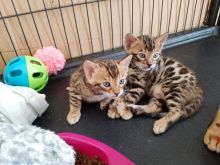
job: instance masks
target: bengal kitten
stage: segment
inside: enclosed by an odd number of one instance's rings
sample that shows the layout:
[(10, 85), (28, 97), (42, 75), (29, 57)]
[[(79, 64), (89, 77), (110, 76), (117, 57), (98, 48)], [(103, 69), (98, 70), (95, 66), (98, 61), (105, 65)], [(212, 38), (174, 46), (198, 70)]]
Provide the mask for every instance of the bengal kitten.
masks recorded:
[(66, 88), (69, 92), (70, 111), (67, 116), (67, 120), (69, 124), (74, 124), (79, 121), (81, 114), (80, 110), (81, 108), (81, 101), (84, 100), (88, 102), (100, 102), (100, 108), (103, 109), (108, 105), (110, 101), (123, 93), (123, 88), (126, 82), (126, 76), (127, 78), (129, 64), (133, 56), (129, 56), (124, 59), (120, 61), (109, 60), (92, 62), (92, 61), (87, 60), (71, 75), (70, 82), (70, 86)]
[[(130, 34), (126, 34), (124, 46), (128, 55), (132, 55), (133, 57), (131, 61), (128, 76), (129, 91), (123, 96), (116, 99), (112, 106), (110, 107), (108, 115), (111, 118), (116, 118), (121, 117), (126, 120), (130, 119), (133, 115), (131, 111), (135, 112), (137, 114), (148, 114), (152, 116), (162, 114), (162, 104), (165, 103), (168, 110), (163, 117), (155, 121), (153, 131), (156, 134), (164, 133), (168, 128), (170, 126), (182, 118), (187, 118), (196, 112), (200, 106), (203, 96), (202, 90), (199, 86), (194, 72), (179, 62), (171, 58), (161, 56), (163, 45), (169, 35), (166, 33), (156, 38), (152, 38), (146, 35), (137, 37)], [(145, 94), (152, 97), (147, 105), (135, 105)], [(117, 110), (113, 107), (116, 106)]]

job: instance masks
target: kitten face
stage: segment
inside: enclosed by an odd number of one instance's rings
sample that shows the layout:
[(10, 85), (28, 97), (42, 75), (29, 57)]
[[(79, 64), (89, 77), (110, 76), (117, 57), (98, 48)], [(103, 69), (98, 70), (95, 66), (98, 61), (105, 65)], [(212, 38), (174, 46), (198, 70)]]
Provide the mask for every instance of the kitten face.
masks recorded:
[(85, 61), (83, 67), (84, 67), (84, 71), (88, 82), (91, 86), (92, 91), (96, 94), (99, 95), (104, 95), (107, 97), (114, 98), (121, 95), (123, 92), (123, 88), (126, 83), (126, 79), (128, 71), (128, 67), (131, 60), (132, 56), (127, 56), (124, 60), (120, 61), (117, 61), (109, 60), (97, 62)]
[(156, 38), (152, 38), (148, 36), (145, 35), (136, 37), (130, 34), (127, 34), (125, 38), (124, 46), (127, 53), (132, 54), (133, 56), (131, 63), (132, 63), (135, 65), (140, 69), (144, 71), (148, 71), (149, 70), (154, 69), (160, 57), (160, 54), (163, 47), (163, 45), (167, 38), (168, 37), (168, 33), (166, 33)]

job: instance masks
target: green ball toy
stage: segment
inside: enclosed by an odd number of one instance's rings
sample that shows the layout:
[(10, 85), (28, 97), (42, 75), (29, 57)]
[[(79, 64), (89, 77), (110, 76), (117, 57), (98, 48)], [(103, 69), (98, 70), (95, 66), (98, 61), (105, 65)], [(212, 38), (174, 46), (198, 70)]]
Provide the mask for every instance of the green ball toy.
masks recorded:
[(8, 62), (5, 68), (3, 75), (4, 82), (9, 85), (20, 86), (24, 86), (29, 87), (37, 91), (41, 91), (46, 85), (48, 81), (48, 72), (46, 67), (38, 58), (30, 56), (19, 56), (9, 61), (11, 62)]

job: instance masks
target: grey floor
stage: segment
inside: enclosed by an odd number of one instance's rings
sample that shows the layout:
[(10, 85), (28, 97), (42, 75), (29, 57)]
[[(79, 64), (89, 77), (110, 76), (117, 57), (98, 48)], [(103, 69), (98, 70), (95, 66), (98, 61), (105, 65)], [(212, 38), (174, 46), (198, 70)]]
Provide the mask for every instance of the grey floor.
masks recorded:
[(106, 111), (100, 111), (98, 108), (98, 104), (88, 104), (84, 103), (82, 109), (82, 115), (80, 121), (75, 125), (71, 126), (66, 123), (66, 116), (68, 112), (69, 105), (68, 100), (68, 94), (65, 89), (68, 85), (69, 75), (61, 78), (54, 78), (50, 80), (46, 88), (43, 92), (46, 94), (50, 107), (41, 117), (36, 120), (34, 124), (56, 132), (70, 132), (79, 133), (99, 140), (111, 146), (132, 160), (138, 165), (220, 165), (220, 156), (207, 150), (206, 146), (203, 145), (203, 136), (217, 109), (220, 104), (220, 37), (212, 37), (210, 38), (201, 40), (196, 42), (165, 50), (163, 54), (165, 56), (171, 56), (188, 66), (196, 72), (200, 83), (204, 91), (204, 102), (199, 112), (190, 119), (179, 122), (169, 129), (169, 131), (164, 134), (159, 136), (155, 136), (152, 131), (152, 127), (155, 119), (144, 117), (146, 116), (138, 116), (128, 121), (124, 121), (120, 119), (116, 120), (112, 120), (107, 117)]

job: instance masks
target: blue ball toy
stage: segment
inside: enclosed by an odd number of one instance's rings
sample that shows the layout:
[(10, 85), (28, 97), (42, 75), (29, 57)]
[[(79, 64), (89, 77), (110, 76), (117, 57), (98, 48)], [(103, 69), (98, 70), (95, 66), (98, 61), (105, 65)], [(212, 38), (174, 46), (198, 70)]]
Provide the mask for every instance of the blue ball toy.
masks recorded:
[(46, 67), (45, 66), (38, 58), (30, 56), (19, 56), (9, 61), (11, 62), (8, 62), (5, 68), (3, 75), (4, 82), (9, 85), (22, 86), (24, 86), (29, 87), (38, 91), (42, 90), (46, 85), (48, 80), (48, 72)]

